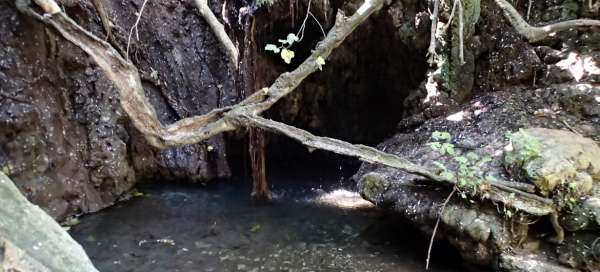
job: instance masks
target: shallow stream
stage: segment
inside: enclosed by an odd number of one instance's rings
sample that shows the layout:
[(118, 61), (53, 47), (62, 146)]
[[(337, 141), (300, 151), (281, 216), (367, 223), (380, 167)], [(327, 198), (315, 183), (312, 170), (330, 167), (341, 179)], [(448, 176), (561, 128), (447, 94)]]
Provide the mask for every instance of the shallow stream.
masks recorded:
[[(100, 271), (344, 271), (395, 271), (424, 271), (425, 260), (429, 238), (362, 201), (348, 186), (334, 178), (329, 180), (271, 177), (274, 199), (273, 205), (254, 206), (249, 199), (250, 183), (232, 180), (220, 182), (210, 187), (156, 184), (137, 187), (142, 194), (99, 213), (83, 217), (78, 225), (72, 227), (70, 232), (82, 245)], [(438, 242), (434, 250), (430, 271), (466, 271), (457, 254), (448, 246)]]

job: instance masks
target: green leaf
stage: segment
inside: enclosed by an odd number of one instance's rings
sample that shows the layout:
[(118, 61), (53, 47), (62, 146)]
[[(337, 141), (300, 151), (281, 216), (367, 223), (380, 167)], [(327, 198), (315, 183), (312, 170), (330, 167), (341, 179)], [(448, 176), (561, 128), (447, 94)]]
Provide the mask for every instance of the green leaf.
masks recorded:
[(433, 142), (429, 143), (429, 144), (432, 149), (432, 150), (440, 152), (439, 151), (441, 150), (442, 146), (442, 144), (438, 142)]
[(292, 59), (295, 55), (294, 51), (284, 48), (283, 48), (281, 52), (281, 56), (284, 61), (288, 64), (290, 64)]
[(432, 134), (432, 138), (437, 141), (447, 141), (451, 140), (451, 136), (450, 133), (446, 132), (434, 131)]
[(295, 42), (299, 41), (299, 37), (297, 36), (293, 33), (289, 33), (286, 38), (285, 40), (277, 40), (281, 43), (285, 45), (286, 44), (288, 44), (290, 46)]
[(453, 155), (455, 154), (454, 145), (449, 143), (443, 143), (442, 146), (442, 150), (444, 150), (446, 154)]
[(475, 161), (479, 160), (479, 156), (476, 153), (470, 152), (465, 155), (469, 160)]
[(468, 160), (467, 158), (462, 156), (459, 156), (454, 158), (456, 162), (460, 163), (461, 164), (465, 164), (469, 161)]
[(318, 56), (315, 61), (318, 66), (318, 69), (321, 70), (322, 70), (322, 66), (325, 65), (325, 60), (320, 56)]
[(280, 48), (277, 46), (273, 44), (266, 44), (265, 49), (267, 51), (271, 51), (276, 54), (280, 52)]

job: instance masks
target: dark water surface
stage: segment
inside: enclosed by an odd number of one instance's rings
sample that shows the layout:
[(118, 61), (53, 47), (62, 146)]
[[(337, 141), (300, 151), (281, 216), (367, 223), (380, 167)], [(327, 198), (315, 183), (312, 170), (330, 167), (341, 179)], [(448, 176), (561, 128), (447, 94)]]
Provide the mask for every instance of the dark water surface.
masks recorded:
[[(100, 271), (333, 271), (423, 271), (429, 237), (423, 236), (411, 228), (396, 222), (375, 208), (347, 209), (324, 204), (314, 200), (321, 195), (344, 186), (335, 181), (323, 188), (322, 181), (297, 178), (289, 179), (271, 178), (276, 198), (272, 205), (256, 206), (249, 201), (249, 186), (247, 182), (225, 181), (209, 187), (173, 185), (146, 185), (137, 189), (144, 194), (99, 213), (83, 217), (80, 224), (74, 226), (70, 232), (76, 240), (80, 242)], [(438, 243), (434, 249), (430, 271), (465, 271), (458, 255), (447, 246)], [(350, 192), (336, 191), (346, 195)]]

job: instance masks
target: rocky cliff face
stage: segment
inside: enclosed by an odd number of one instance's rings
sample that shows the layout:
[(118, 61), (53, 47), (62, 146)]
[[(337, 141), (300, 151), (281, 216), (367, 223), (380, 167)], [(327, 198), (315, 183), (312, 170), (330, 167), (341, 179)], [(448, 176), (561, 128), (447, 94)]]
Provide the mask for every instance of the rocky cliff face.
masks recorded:
[[(0, 4), (0, 32), (2, 36), (0, 43), (0, 170), (8, 174), (31, 201), (43, 207), (54, 217), (60, 219), (73, 214), (96, 211), (111, 204), (137, 181), (147, 179), (183, 179), (204, 181), (229, 175), (224, 142), (222, 137), (216, 137), (205, 143), (164, 150), (157, 150), (147, 145), (130, 124), (119, 104), (116, 91), (102, 73), (84, 53), (32, 19), (18, 13), (10, 3), (5, 1)], [(217, 106), (231, 103), (235, 98), (234, 77), (210, 30), (190, 3), (182, 5), (179, 1), (161, 1), (148, 4), (138, 28), (139, 40), (133, 35), (129, 54), (145, 76), (145, 89), (163, 122), (171, 122), (180, 118), (201, 114)], [(136, 18), (135, 13), (141, 6), (142, 1), (106, 1), (105, 8), (114, 24), (112, 43), (126, 49), (126, 37)], [(67, 12), (84, 27), (101, 37), (105, 36), (94, 6), (89, 1), (64, 1)]]
[[(397, 133), (380, 144), (378, 148), (440, 171), (447, 171), (439, 167), (458, 171), (460, 165), (457, 158), (478, 161), (488, 155), (490, 161), (474, 167), (481, 177), (493, 176), (501, 180), (536, 183), (511, 170), (512, 166), (504, 162), (504, 148), (508, 143), (506, 135), (526, 128), (537, 127), (549, 128), (560, 137), (543, 150), (574, 150), (570, 145), (586, 142), (586, 151), (597, 149), (594, 142), (600, 140), (600, 106), (599, 71), (600, 33), (594, 29), (584, 31), (573, 29), (559, 33), (554, 37), (532, 45), (518, 35), (504, 20), (502, 15), (492, 1), (482, 1), (481, 17), (470, 45), (475, 55), (475, 72), (463, 76), (474, 77), (474, 96), (460, 106), (451, 105), (427, 108), (400, 122)], [(586, 187), (573, 183), (571, 190), (579, 191), (585, 188), (586, 196), (568, 197), (571, 201), (581, 203), (563, 211), (562, 225), (567, 229), (566, 242), (560, 247), (546, 244), (548, 239), (539, 239), (540, 232), (547, 236), (554, 235), (545, 228), (551, 224), (546, 217), (533, 224), (513, 216), (511, 211), (497, 204), (481, 202), (477, 199), (457, 195), (450, 201), (441, 215), (438, 237), (443, 236), (461, 251), (465, 259), (476, 263), (489, 264), (498, 260), (500, 271), (562, 271), (561, 265), (594, 271), (598, 269), (598, 261), (593, 256), (597, 253), (594, 240), (597, 236), (597, 181), (592, 182), (591, 174), (574, 174), (554, 165), (552, 169), (562, 169), (560, 174), (552, 173), (574, 183), (579, 175), (584, 177)], [(422, 228), (427, 233), (431, 233), (439, 214), (440, 208), (450, 192), (428, 184), (418, 177), (389, 168), (364, 163), (355, 177), (363, 197), (382, 207), (392, 209)], [(530, 14), (530, 22), (537, 25), (582, 17), (598, 18), (598, 12), (576, 1), (534, 1)], [(452, 137), (455, 156), (442, 155), (430, 146), (434, 131), (448, 132)], [(519, 261), (511, 255), (500, 255), (506, 248), (517, 253), (534, 252), (537, 257), (529, 259), (538, 263), (537, 268), (524, 268), (525, 261)], [(560, 156), (556, 154), (540, 158), (546, 163), (560, 158), (562, 163), (585, 159), (585, 152), (577, 152), (577, 158), (563, 159), (570, 154), (562, 151)], [(553, 189), (552, 198), (560, 205), (566, 205), (561, 191)], [(416, 90), (412, 101), (421, 102), (427, 96), (423, 91)], [(527, 13), (527, 0), (517, 6), (522, 14)], [(537, 187), (533, 190), (539, 194), (550, 194), (547, 189)], [(544, 135), (545, 139), (552, 141), (551, 135)], [(593, 163), (587, 162), (593, 170)]]

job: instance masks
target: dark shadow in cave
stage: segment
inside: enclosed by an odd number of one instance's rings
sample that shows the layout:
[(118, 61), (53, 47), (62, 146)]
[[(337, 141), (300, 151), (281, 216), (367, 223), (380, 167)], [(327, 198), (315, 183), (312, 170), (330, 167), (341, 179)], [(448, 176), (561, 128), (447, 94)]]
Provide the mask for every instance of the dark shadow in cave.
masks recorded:
[[(266, 117), (304, 129), (317, 135), (331, 137), (354, 143), (374, 146), (393, 134), (407, 109), (403, 104), (405, 99), (425, 77), (427, 66), (425, 58), (422, 54), (402, 43), (396, 32), (392, 18), (383, 12), (374, 16), (355, 30), (341, 46), (337, 48), (327, 60), (323, 70), (316, 72), (303, 81), (297, 90), (281, 101), (266, 113)], [(256, 45), (255, 86), (257, 90), (271, 84), (281, 73), (292, 70), (300, 64), (323, 37), (321, 30), (314, 20), (308, 18), (303, 39), (289, 48), (296, 54), (289, 65), (276, 54), (264, 50), (266, 43), (278, 44), (278, 39), (284, 39), (290, 33), (296, 33), (303, 21), (306, 8), (299, 0), (291, 17), (289, 5), (277, 2), (271, 8), (260, 10), (256, 17), (254, 38)], [(361, 164), (358, 160), (322, 151), (309, 152), (305, 147), (285, 137), (269, 134), (267, 138), (267, 173), (271, 175), (279, 173), (299, 173), (310, 171), (338, 172), (342, 178), (351, 176)], [(229, 161), (235, 176), (250, 176), (250, 170), (246, 140), (235, 140), (230, 138), (227, 149)], [(326, 31), (331, 26), (333, 19), (318, 18)], [(340, 8), (341, 3), (333, 3), (333, 10)]]

